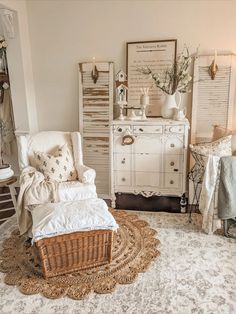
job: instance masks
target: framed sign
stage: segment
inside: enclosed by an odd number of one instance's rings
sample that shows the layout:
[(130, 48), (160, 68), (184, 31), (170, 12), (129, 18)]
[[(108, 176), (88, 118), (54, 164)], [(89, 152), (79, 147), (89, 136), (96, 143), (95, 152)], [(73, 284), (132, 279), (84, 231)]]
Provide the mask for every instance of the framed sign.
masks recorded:
[(138, 68), (149, 67), (154, 73), (159, 72), (166, 69), (171, 67), (175, 60), (176, 56), (177, 44), (177, 40), (174, 39), (170, 40), (147, 41), (141, 42), (127, 42), (127, 57), (126, 61), (127, 65), (128, 87), (129, 87), (128, 94), (128, 106), (132, 106), (136, 107), (140, 105), (140, 100), (141, 88), (149, 88), (150, 104), (147, 108), (147, 116), (152, 117), (156, 116), (160, 116), (161, 105), (162, 99), (162, 91), (154, 86), (152, 81), (148, 77), (137, 71)]

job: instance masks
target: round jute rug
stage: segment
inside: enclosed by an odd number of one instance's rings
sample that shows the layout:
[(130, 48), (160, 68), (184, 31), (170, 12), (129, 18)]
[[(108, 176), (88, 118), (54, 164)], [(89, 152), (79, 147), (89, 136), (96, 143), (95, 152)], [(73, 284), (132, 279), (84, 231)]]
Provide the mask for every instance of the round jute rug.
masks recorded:
[(113, 291), (118, 284), (130, 284), (135, 280), (140, 272), (145, 272), (153, 259), (159, 255), (159, 251), (156, 248), (160, 241), (154, 237), (156, 231), (150, 228), (147, 222), (139, 219), (137, 215), (118, 210), (118, 211), (113, 210), (111, 211), (120, 227), (117, 233), (115, 231), (112, 252), (112, 261), (110, 264), (55, 277), (45, 280), (42, 276), (40, 262), (34, 248), (20, 236), (18, 230), (13, 231), (10, 238), (6, 239), (3, 244), (3, 249), (0, 253), (0, 271), (7, 273), (4, 279), (5, 283), (9, 285), (17, 285), (22, 293), (30, 295), (40, 293), (46, 297), (54, 299), (67, 296), (73, 299), (84, 299), (90, 292), (103, 293), (109, 293)]

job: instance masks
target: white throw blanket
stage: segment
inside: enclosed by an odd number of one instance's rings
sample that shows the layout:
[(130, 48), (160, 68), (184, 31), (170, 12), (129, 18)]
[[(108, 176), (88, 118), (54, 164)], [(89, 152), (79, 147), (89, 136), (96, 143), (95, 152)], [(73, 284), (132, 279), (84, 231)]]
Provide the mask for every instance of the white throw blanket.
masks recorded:
[(206, 165), (205, 172), (203, 180), (201, 192), (199, 206), (199, 210), (201, 211), (203, 218), (202, 228), (206, 233), (211, 234), (217, 229), (221, 228), (221, 221), (218, 217), (218, 212), (215, 197), (216, 190), (218, 189), (219, 165), (220, 157), (211, 155), (209, 155)]
[(58, 200), (58, 183), (54, 181), (47, 181), (42, 173), (38, 171), (32, 167), (26, 167), (22, 172), (20, 179), (20, 192), (17, 201), (17, 207), (16, 211), (19, 228), (21, 235), (27, 233), (31, 230), (32, 224), (32, 219), (31, 214), (29, 210), (30, 206), (44, 203), (57, 202)]
[(32, 243), (43, 238), (47, 238), (80, 231), (101, 230), (111, 230), (115, 231), (119, 227), (111, 213), (109, 212), (108, 207), (104, 200), (98, 198), (69, 202), (52, 203), (39, 205), (35, 206), (32, 212), (33, 223), (32, 232)]

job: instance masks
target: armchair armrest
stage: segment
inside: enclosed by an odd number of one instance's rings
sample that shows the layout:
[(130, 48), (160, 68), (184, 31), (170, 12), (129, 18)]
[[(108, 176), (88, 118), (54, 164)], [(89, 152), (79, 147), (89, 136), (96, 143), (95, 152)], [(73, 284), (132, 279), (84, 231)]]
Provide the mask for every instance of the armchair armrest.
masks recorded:
[(95, 170), (84, 165), (79, 165), (78, 170), (78, 174), (79, 180), (83, 183), (94, 184), (95, 182), (96, 173)]

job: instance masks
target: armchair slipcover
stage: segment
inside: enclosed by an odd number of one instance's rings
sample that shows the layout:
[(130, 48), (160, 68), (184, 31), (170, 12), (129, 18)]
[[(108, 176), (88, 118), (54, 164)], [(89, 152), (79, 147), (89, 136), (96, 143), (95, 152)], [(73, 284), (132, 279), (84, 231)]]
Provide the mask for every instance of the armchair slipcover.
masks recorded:
[[(28, 219), (29, 213), (24, 209), (31, 205), (40, 204), (40, 189), (42, 188), (42, 203), (46, 203), (47, 199), (53, 195), (55, 196), (53, 201), (62, 202), (84, 200), (98, 197), (97, 196), (96, 191), (96, 187), (94, 183), (96, 174), (95, 170), (88, 167), (83, 164), (82, 148), (81, 141), (81, 136), (79, 132), (44, 131), (31, 135), (19, 136), (17, 140), (18, 150), (18, 159), (21, 172), (20, 187), (20, 193), (18, 198), (17, 213), (19, 226), (21, 234), (25, 233), (30, 230)], [(51, 154), (60, 146), (62, 146), (66, 143), (74, 159), (74, 165), (78, 175), (78, 181), (57, 182), (42, 182), (43, 175), (35, 169), (34, 152), (38, 151)], [(35, 184), (36, 179), (40, 181), (37, 185)], [(50, 192), (51, 187), (55, 191)], [(32, 184), (28, 184), (32, 180)], [(32, 187), (32, 194), (30, 190)], [(50, 203), (52, 200), (48, 199)]]

